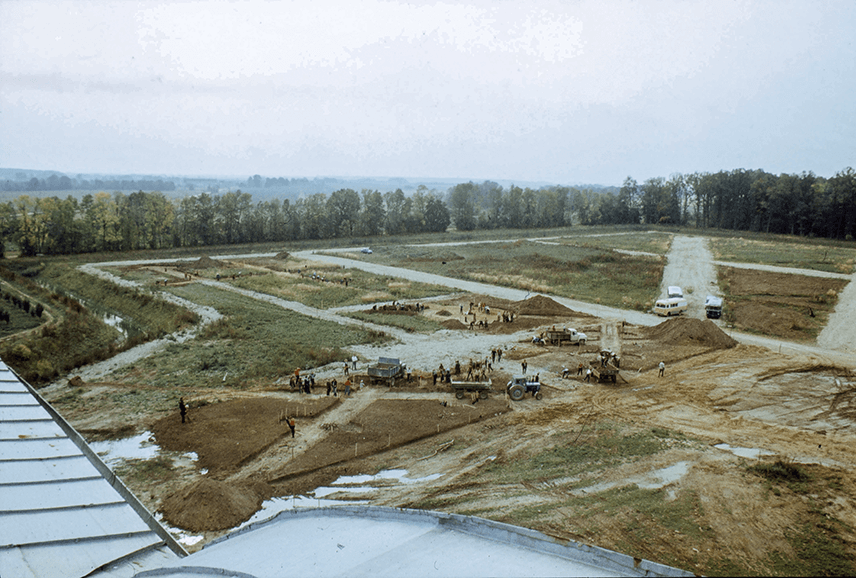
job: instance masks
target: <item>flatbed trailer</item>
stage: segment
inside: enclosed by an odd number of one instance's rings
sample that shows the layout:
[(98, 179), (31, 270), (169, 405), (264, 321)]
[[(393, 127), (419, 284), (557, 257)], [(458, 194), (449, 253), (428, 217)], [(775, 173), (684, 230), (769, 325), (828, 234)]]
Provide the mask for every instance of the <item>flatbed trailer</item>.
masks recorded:
[(480, 399), (487, 399), (492, 388), (492, 383), (491, 379), (486, 381), (451, 381), (450, 385), (457, 399), (463, 399), (466, 393), (478, 392)]

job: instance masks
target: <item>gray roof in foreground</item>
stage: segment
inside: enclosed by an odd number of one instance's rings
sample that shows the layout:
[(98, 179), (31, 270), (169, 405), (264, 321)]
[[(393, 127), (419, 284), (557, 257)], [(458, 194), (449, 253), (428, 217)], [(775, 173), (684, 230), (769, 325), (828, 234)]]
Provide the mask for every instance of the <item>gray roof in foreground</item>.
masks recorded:
[(0, 361), (0, 576), (21, 578), (80, 577), (116, 560), (153, 550), (160, 550), (162, 559), (173, 559), (184, 551), (86, 444), (75, 430), (28, 385), (22, 381)]
[(553, 538), (532, 530), (472, 517), (426, 511), (367, 506), (339, 506), (330, 508), (287, 510), (267, 521), (257, 523), (223, 537), (190, 556), (138, 574), (139, 578), (161, 576), (175, 577), (240, 576), (259, 578), (291, 576), (609, 576), (691, 576), (680, 570), (595, 547)]

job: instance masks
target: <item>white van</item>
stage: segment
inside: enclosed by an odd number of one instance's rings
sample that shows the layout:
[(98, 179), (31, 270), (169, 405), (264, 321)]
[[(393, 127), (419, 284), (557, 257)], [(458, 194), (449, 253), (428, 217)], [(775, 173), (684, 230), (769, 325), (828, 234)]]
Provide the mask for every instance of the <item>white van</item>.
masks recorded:
[(681, 286), (668, 286), (667, 291), (667, 296), (670, 298), (683, 298), (683, 294)]
[(682, 298), (676, 298), (661, 299), (656, 301), (654, 307), (654, 313), (660, 316), (668, 316), (679, 315), (688, 309), (688, 302)]

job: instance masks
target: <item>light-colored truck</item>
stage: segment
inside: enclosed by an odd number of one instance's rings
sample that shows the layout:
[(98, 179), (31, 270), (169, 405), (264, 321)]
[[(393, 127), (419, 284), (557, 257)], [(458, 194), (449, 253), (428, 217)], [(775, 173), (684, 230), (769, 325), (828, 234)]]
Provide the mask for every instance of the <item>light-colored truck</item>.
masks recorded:
[(546, 332), (546, 341), (551, 344), (560, 346), (565, 342), (573, 344), (585, 345), (587, 338), (586, 333), (578, 332), (576, 329), (563, 327), (561, 330), (554, 328), (548, 329)]
[(393, 358), (379, 357), (378, 362), (368, 367), (367, 372), (371, 383), (384, 383), (392, 386), (397, 378), (401, 379), (406, 377), (406, 365), (400, 362), (399, 358)]
[(656, 301), (653, 309), (654, 313), (660, 316), (667, 316), (680, 315), (688, 309), (688, 304), (686, 300), (682, 298), (674, 297), (675, 298), (660, 299)]
[(708, 295), (704, 303), (707, 318), (712, 319), (720, 319), (722, 312), (722, 308), (723, 302), (721, 298), (712, 295)]

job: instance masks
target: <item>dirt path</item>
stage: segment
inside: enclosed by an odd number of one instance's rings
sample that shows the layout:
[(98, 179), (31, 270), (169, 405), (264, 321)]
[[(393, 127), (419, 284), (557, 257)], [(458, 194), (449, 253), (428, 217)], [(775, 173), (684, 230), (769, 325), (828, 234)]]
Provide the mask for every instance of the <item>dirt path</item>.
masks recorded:
[(713, 257), (708, 247), (708, 240), (703, 237), (692, 237), (680, 235), (676, 235), (672, 242), (670, 251), (667, 256), (667, 264), (664, 269), (661, 285), (661, 296), (667, 296), (667, 287), (674, 285), (682, 287), (684, 296), (688, 303), (689, 308), (685, 315), (705, 320), (704, 300), (708, 294), (718, 295), (717, 276), (713, 263)]
[(826, 326), (817, 338), (817, 345), (825, 348), (836, 349), (847, 352), (856, 358), (856, 274), (849, 275), (850, 281), (838, 297), (838, 302), (834, 310), (828, 319)]

